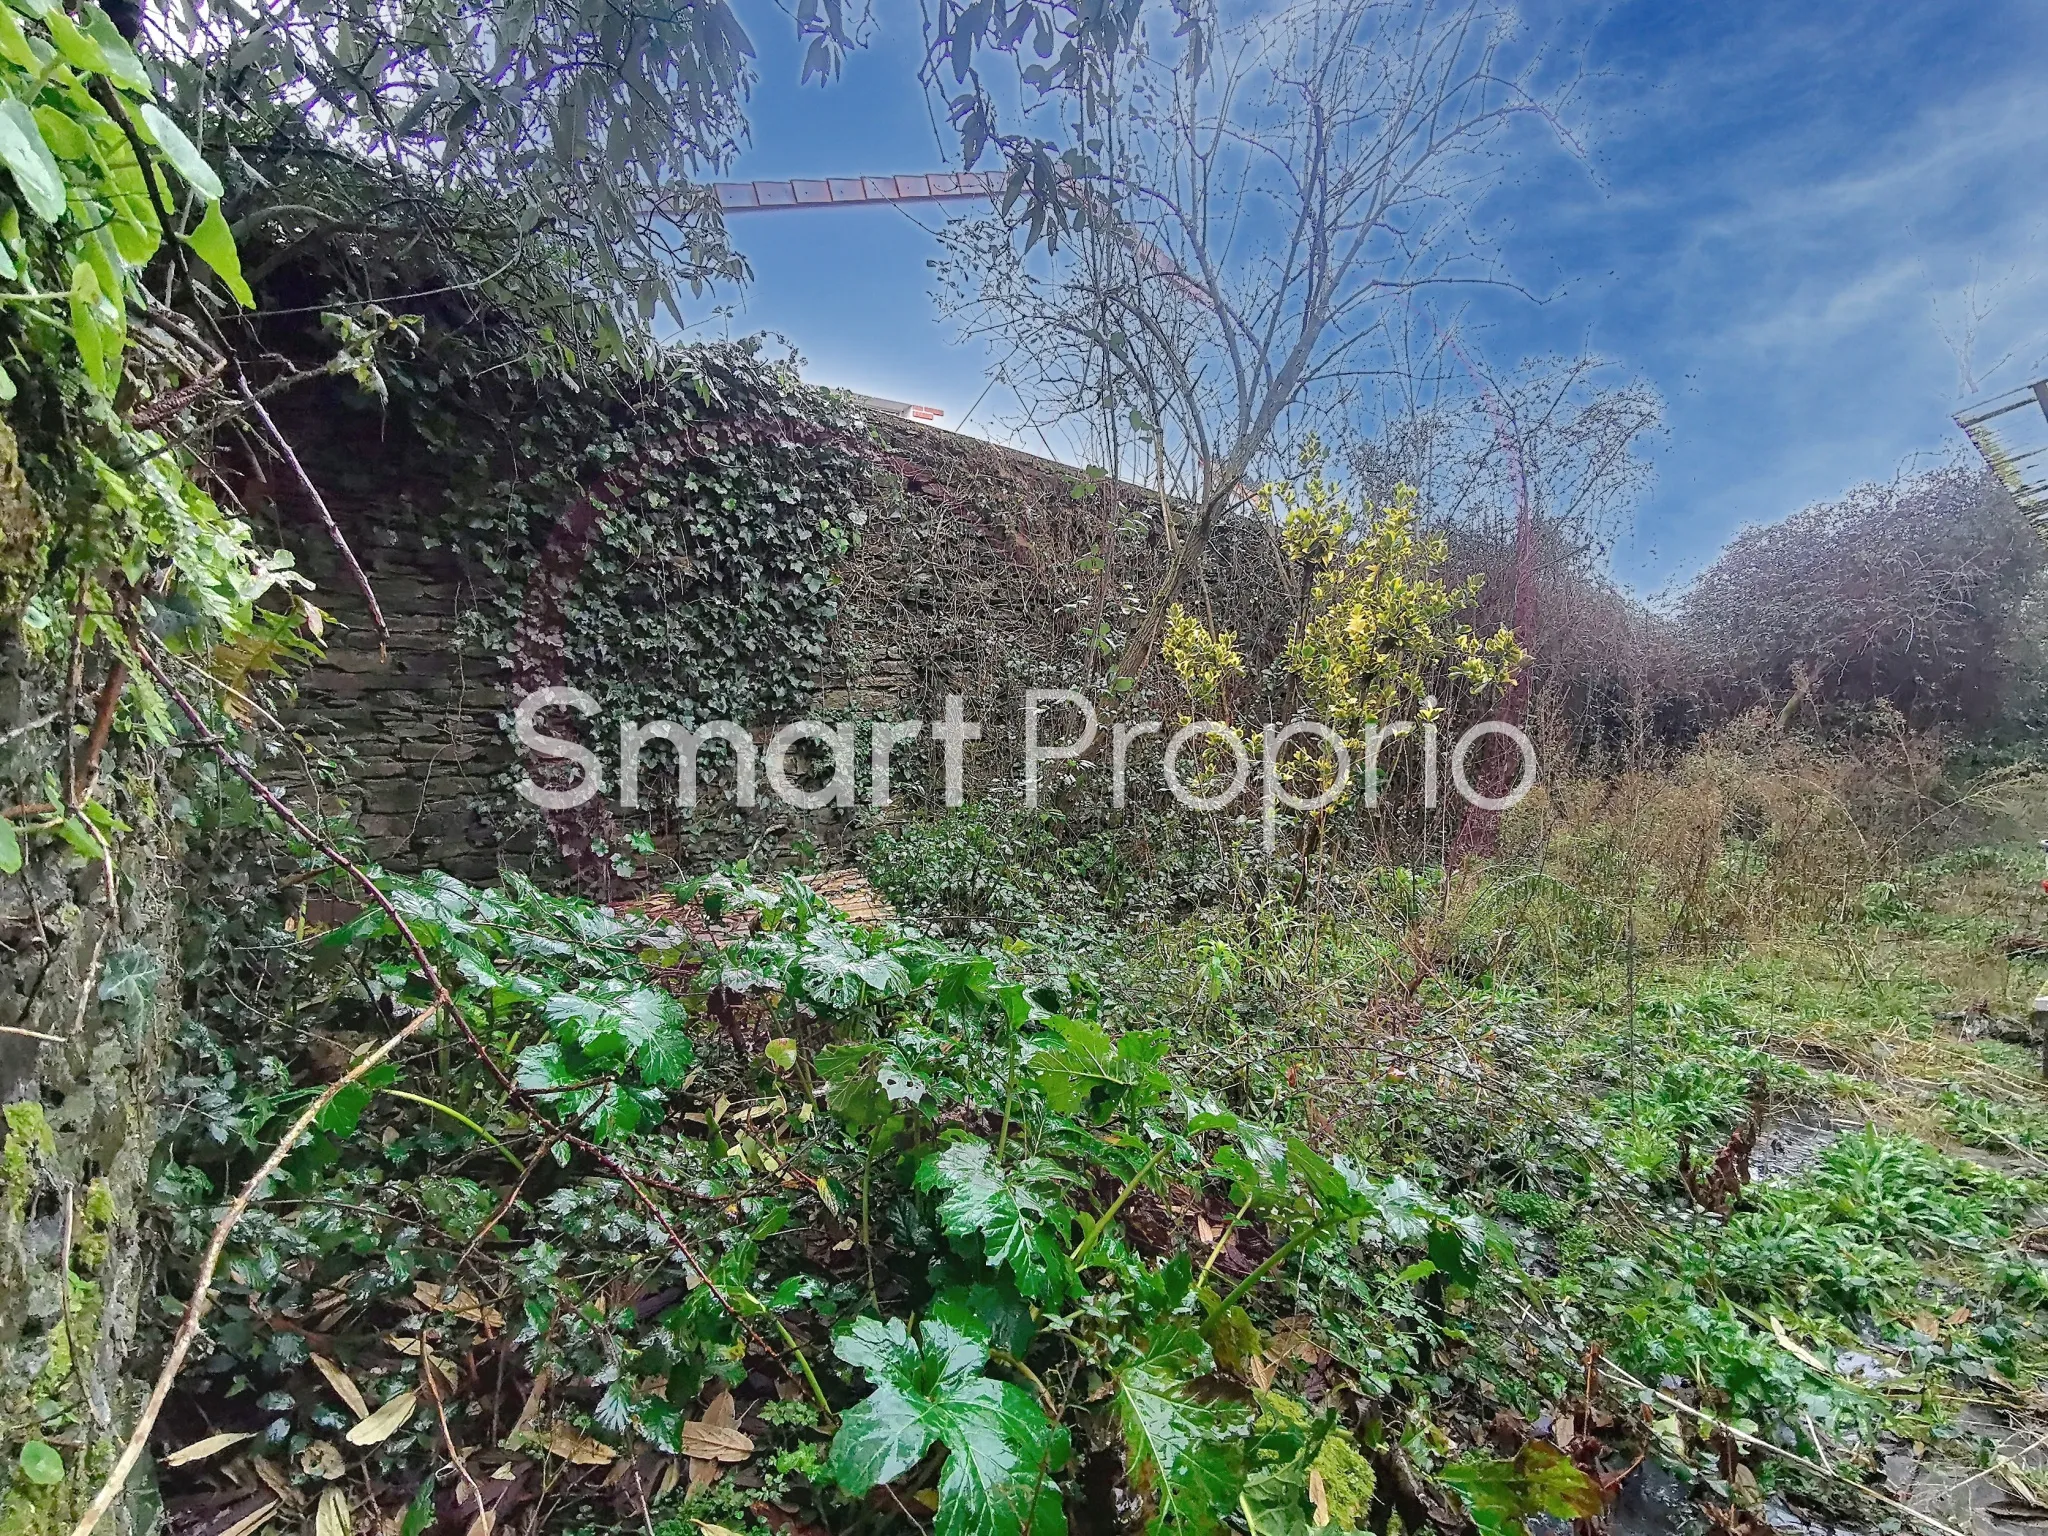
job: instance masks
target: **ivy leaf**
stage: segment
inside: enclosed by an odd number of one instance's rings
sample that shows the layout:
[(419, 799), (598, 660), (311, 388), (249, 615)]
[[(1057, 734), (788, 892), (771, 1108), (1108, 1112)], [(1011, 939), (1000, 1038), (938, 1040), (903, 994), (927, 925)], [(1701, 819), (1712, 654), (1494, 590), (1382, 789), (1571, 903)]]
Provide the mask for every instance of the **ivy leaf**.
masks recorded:
[(831, 1011), (846, 1011), (858, 1005), (868, 993), (894, 996), (909, 989), (909, 974), (900, 960), (885, 950), (870, 956), (837, 934), (827, 933), (818, 937), (812, 948), (798, 959), (797, 968), (807, 995)]
[[(207, 201), (218, 204), (223, 188), (218, 176), (186, 134), (167, 114), (151, 103), (143, 103), (137, 111), (150, 137), (186, 182)], [(202, 249), (200, 253), (218, 273), (220, 267)], [(208, 219), (218, 219), (218, 208), (209, 210)], [(224, 219), (220, 229), (226, 234)], [(232, 251), (231, 237), (227, 247)], [(195, 237), (194, 248), (199, 248)]]
[(614, 1141), (629, 1135), (644, 1121), (659, 1118), (660, 1099), (621, 1083), (613, 1083), (594, 1091), (595, 1096), (583, 1118), (597, 1141)]
[(599, 1091), (595, 1086), (571, 1091), (562, 1091), (590, 1076), (583, 1064), (561, 1045), (553, 1042), (542, 1042), (521, 1050), (515, 1061), (515, 1081), (520, 1088), (528, 1090), (549, 1090), (549, 1097), (542, 1102), (553, 1105), (565, 1119), (575, 1119), (596, 1100)]
[(987, 1337), (970, 1322), (924, 1321), (914, 1342), (901, 1320), (860, 1319), (840, 1334), (834, 1345), (840, 1359), (865, 1371), (875, 1391), (844, 1415), (826, 1461), (826, 1474), (855, 1497), (910, 1470), (936, 1440), (948, 1453), (938, 1484), (939, 1504), (932, 1536), (1065, 1536), (1064, 1510), (1053, 1475), (1064, 1462), (1068, 1447), (1066, 1432), (1049, 1423), (1036, 1400), (1020, 1387), (980, 1374), (988, 1355)]
[(634, 1063), (642, 1081), (653, 1088), (678, 1084), (686, 1077), (694, 1059), (694, 1048), (688, 1037), (679, 1030), (665, 1032), (649, 1040), (635, 1054)]
[(31, 73), (40, 72), (42, 62), (31, 47), (11, 9), (0, 8), (0, 57)]
[(850, 1042), (827, 1047), (815, 1056), (815, 1066), (827, 1085), (826, 1107), (841, 1119), (854, 1126), (865, 1127), (879, 1123), (890, 1114), (890, 1100), (878, 1083), (873, 1069), (880, 1047), (872, 1042)]
[(1597, 1517), (1605, 1507), (1597, 1484), (1562, 1452), (1546, 1441), (1531, 1440), (1512, 1461), (1469, 1455), (1445, 1466), (1439, 1474), (1443, 1482), (1457, 1491), (1482, 1536), (1526, 1536), (1525, 1517), (1540, 1514), (1566, 1519)]
[(581, 1074), (570, 1061), (561, 1045), (544, 1042), (522, 1049), (516, 1059), (516, 1083), (520, 1088), (530, 1090), (558, 1090), (581, 1080)]
[(1126, 1441), (1133, 1484), (1141, 1494), (1156, 1501), (1160, 1525), (1199, 1531), (1212, 1529), (1231, 1506), (1243, 1477), (1236, 1445), (1247, 1425), (1247, 1416), (1240, 1406), (1217, 1398), (1198, 1381), (1209, 1370), (1209, 1354), (1198, 1330), (1189, 1324), (1171, 1323), (1154, 1328), (1140, 1356), (1115, 1374), (1114, 1407)]
[(12, 97), (0, 105), (0, 162), (5, 164), (29, 209), (46, 223), (55, 223), (64, 215), (67, 205), (66, 192), (61, 173), (37, 126), (28, 105)]
[(253, 294), (242, 274), (239, 258), (231, 232), (216, 201), (211, 202), (199, 225), (185, 238), (188, 244), (215, 273), (244, 308), (254, 308)]
[(1062, 1238), (1071, 1216), (1042, 1192), (1053, 1169), (1035, 1158), (1011, 1169), (996, 1163), (988, 1144), (970, 1138), (951, 1142), (920, 1164), (914, 1182), (920, 1190), (945, 1189), (938, 1211), (940, 1225), (949, 1237), (980, 1236), (988, 1266), (1008, 1266), (1022, 1295), (1042, 1300), (1065, 1291), (1071, 1278)]
[(156, 984), (160, 974), (158, 964), (149, 951), (138, 946), (119, 949), (109, 953), (97, 992), (99, 1000), (121, 1004), (131, 1027), (139, 1024), (154, 998)]
[(559, 992), (548, 998), (543, 1009), (549, 1021), (566, 1030), (572, 1042), (595, 1058), (627, 1056), (649, 1085), (659, 1086), (680, 1081), (694, 1059), (693, 1046), (684, 1030), (681, 1006), (666, 992), (651, 987), (621, 986), (585, 993)]
[(434, 1479), (431, 1474), (422, 1480), (405, 1511), (399, 1527), (399, 1536), (420, 1536), (432, 1522), (434, 1513)]
[(985, 1328), (992, 1346), (1020, 1359), (1028, 1353), (1037, 1327), (1031, 1307), (1009, 1283), (999, 1280), (994, 1283), (983, 1282), (949, 1286), (934, 1299), (928, 1312), (932, 1318), (966, 1329)]
[(339, 1136), (347, 1136), (354, 1132), (364, 1111), (373, 1099), (376, 1090), (397, 1080), (399, 1068), (393, 1063), (383, 1062), (355, 1082), (345, 1085), (320, 1112), (315, 1123), (320, 1130)]

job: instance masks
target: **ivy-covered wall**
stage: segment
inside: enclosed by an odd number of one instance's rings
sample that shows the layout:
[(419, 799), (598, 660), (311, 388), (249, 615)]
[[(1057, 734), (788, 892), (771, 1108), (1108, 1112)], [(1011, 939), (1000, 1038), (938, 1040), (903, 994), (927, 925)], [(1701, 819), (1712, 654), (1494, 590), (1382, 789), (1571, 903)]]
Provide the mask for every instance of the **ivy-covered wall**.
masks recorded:
[[(256, 486), (333, 612), (325, 659), (301, 680), (297, 725), (340, 762), (372, 852), (395, 867), (437, 866), (480, 880), (505, 867), (556, 876), (562, 862), (604, 876), (638, 829), (684, 865), (846, 841), (869, 812), (742, 811), (715, 790), (687, 817), (667, 806), (666, 753), (650, 752), (643, 818), (544, 817), (514, 797), (509, 708), (527, 689), (557, 682), (583, 687), (603, 702), (601, 756), (612, 762), (620, 719), (742, 720), (759, 740), (794, 718), (935, 718), (947, 693), (960, 693), (989, 732), (969, 766), (982, 779), (1015, 769), (1010, 730), (1024, 686), (1074, 680), (1073, 607), (1086, 594), (1076, 570), (1099, 530), (1091, 484), (1062, 466), (905, 422), (875, 418), (740, 347), (684, 352), (669, 375), (621, 390), (535, 393), (489, 421), (468, 410), (422, 410), (398, 391), (387, 407), (345, 385), (292, 406), (288, 429), (367, 570), (388, 622), (384, 649), (296, 487)], [(935, 780), (938, 761), (906, 749), (896, 760), (899, 798)], [(707, 766), (706, 785), (730, 782), (723, 770)]]

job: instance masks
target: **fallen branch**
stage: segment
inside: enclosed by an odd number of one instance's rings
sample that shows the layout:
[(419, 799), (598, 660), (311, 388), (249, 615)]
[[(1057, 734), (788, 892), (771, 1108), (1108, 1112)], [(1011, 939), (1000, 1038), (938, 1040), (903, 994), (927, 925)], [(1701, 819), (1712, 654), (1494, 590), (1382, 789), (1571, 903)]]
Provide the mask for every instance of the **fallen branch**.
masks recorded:
[(1963, 1532), (1903, 1501), (1893, 1498), (1797, 1453), (1750, 1434), (1657, 1388), (1649, 1386), (1609, 1361), (1604, 1367), (1610, 1374), (1655, 1399), (1673, 1411), (1688, 1416), (1744, 1445), (1797, 1465), (1816, 1475), (1853, 1489), (1862, 1496), (1874, 1500), (1898, 1511), (1939, 1536), (1964, 1536)]

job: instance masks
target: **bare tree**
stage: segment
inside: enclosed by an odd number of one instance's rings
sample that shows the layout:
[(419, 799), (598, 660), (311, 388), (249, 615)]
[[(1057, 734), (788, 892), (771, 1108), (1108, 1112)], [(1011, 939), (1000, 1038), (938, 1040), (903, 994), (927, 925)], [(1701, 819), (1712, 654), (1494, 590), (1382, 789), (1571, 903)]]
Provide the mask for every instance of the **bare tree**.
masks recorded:
[(1411, 295), (1438, 285), (1502, 281), (1469, 214), (1489, 185), (1515, 120), (1549, 113), (1533, 86), (1536, 62), (1510, 63), (1513, 15), (1495, 0), (1298, 0), (1278, 11), (1225, 22), (1213, 9), (1183, 3), (1091, 59), (1080, 40), (1076, 63), (1029, 80), (1042, 91), (1028, 109), (1066, 151), (1056, 169), (1070, 233), (1053, 242), (1035, 203), (1029, 217), (952, 226), (946, 294), (966, 329), (1003, 349), (1007, 374), (1045, 418), (1088, 420), (1107, 464), (1160, 487), (1172, 555), (1121, 648), (1120, 673), (1135, 678), (1153, 654), (1167, 610), (1198, 563), (1220, 516), (1247, 497), (1247, 482), (1284, 432), (1359, 399), (1365, 383), (1398, 364), (1394, 321)]
[(1418, 362), (1375, 413), (1377, 433), (1351, 447), (1347, 456), (1360, 489), (1384, 501), (1400, 483), (1417, 487), (1425, 519), (1454, 533), (1454, 547), (1497, 587), (1516, 544), (1521, 501), (1526, 499), (1536, 536), (1537, 575), (1546, 582), (1565, 571), (1590, 572), (1605, 560), (1653, 473), (1643, 449), (1662, 421), (1662, 402), (1653, 386), (1594, 354), (1527, 359), (1511, 372), (1493, 373), (1459, 349), (1426, 373)]

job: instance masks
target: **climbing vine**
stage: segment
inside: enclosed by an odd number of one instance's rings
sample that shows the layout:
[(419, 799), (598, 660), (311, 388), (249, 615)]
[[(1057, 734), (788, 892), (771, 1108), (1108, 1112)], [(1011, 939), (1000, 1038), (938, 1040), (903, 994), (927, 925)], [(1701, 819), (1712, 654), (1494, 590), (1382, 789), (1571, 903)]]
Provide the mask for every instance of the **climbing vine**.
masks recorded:
[[(802, 711), (811, 696), (838, 608), (836, 567), (857, 536), (868, 475), (864, 425), (850, 402), (803, 384), (794, 371), (744, 344), (671, 351), (641, 375), (540, 381), (508, 418), (517, 424), (476, 448), (433, 531), (475, 560), (492, 578), (472, 636), (509, 663), (522, 687), (562, 681), (590, 690), (613, 718), (767, 722)], [(446, 425), (451, 440), (472, 440), (466, 419)]]

